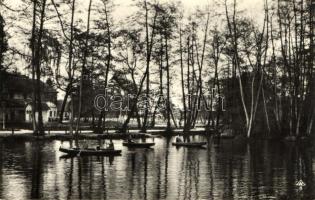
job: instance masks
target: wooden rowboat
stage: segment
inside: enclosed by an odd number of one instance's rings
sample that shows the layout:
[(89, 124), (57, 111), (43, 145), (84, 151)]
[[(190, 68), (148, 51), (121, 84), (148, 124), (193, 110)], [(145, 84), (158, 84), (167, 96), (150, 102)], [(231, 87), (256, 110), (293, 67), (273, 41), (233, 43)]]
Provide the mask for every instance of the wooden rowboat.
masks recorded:
[(121, 150), (107, 149), (101, 149), (89, 148), (85, 149), (77, 148), (64, 148), (60, 147), (59, 150), (60, 151), (69, 155), (88, 156), (108, 156), (119, 155), (121, 154)]
[(202, 146), (207, 144), (207, 142), (174, 142), (171, 144), (177, 147), (183, 146), (184, 147), (202, 147)]
[(147, 143), (131, 142), (123, 142), (123, 146), (126, 146), (132, 148), (150, 148), (150, 147), (155, 145), (155, 143)]

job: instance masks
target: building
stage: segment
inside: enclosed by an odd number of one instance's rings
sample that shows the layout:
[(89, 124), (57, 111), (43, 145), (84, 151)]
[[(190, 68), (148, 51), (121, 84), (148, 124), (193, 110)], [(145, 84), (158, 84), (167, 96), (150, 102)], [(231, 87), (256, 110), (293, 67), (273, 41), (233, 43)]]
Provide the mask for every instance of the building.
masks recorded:
[[(68, 121), (70, 120), (71, 116), (71, 102), (72, 101), (68, 100), (65, 105), (64, 111), (63, 114), (63, 121), (67, 122)], [(60, 114), (60, 113), (62, 109), (63, 100), (58, 100), (57, 103), (57, 114), (59, 118)]]
[[(24, 125), (32, 122), (32, 105), (33, 83), (31, 79), (26, 76), (15, 73), (11, 73), (4, 71), (0, 71), (0, 100), (1, 104), (0, 109), (0, 122), (3, 128), (7, 126), (15, 127), (20, 125)], [(53, 88), (51, 84), (47, 83), (41, 82), (42, 93), (41, 100), (42, 98), (43, 116), (43, 122), (46, 123), (55, 120), (57, 117), (57, 91)]]
[[(48, 101), (49, 102), (46, 102), (42, 103), (42, 113), (43, 121), (44, 123), (56, 121), (58, 117), (57, 112), (57, 108), (56, 104), (53, 103)], [(27, 123), (31, 123), (32, 121), (32, 107), (31, 103), (29, 103), (26, 105), (25, 112), (25, 122)], [(38, 112), (36, 112), (35, 115), (36, 118), (38, 118)]]

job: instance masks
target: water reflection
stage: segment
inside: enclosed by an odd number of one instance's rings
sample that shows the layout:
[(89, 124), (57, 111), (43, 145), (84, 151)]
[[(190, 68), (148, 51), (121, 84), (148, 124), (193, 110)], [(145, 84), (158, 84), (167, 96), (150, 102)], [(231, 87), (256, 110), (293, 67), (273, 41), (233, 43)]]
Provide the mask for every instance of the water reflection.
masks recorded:
[(32, 157), (31, 161), (32, 165), (32, 178), (31, 183), (32, 181), (31, 188), (31, 196), (29, 196), (33, 199), (36, 199), (41, 198), (42, 185), (41, 182), (42, 167), (42, 147), (43, 145), (39, 143), (41, 142), (36, 141), (32, 147)]
[[(227, 140), (222, 140), (216, 143), (210, 139), (196, 136), (195, 140), (209, 141), (206, 149), (182, 148), (176, 148), (171, 145), (172, 139), (156, 138), (154, 149), (129, 149), (122, 146), (121, 141), (114, 141), (115, 147), (122, 150), (122, 156), (114, 157), (81, 157), (59, 158), (63, 154), (58, 151), (61, 141), (39, 142), (0, 142), (0, 199), (24, 199), (33, 198), (56, 199), (236, 199), (291, 198), (295, 199), (301, 197), (308, 199), (315, 198), (314, 189), (314, 153), (313, 149), (300, 145), (260, 141), (248, 144)], [(307, 184), (301, 191), (294, 184), (301, 179)], [(63, 146), (70, 146), (70, 142), (63, 142)], [(89, 145), (96, 145), (100, 141), (94, 141)]]

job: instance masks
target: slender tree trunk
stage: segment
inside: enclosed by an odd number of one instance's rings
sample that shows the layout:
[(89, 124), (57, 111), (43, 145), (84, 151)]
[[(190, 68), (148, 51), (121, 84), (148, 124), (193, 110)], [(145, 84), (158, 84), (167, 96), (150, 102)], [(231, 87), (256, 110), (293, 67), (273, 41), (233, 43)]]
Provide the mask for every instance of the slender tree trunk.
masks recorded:
[(36, 114), (36, 92), (35, 73), (35, 49), (36, 31), (36, 14), (37, 0), (33, 0), (33, 21), (32, 30), (31, 45), (32, 57), (31, 61), (32, 75), (32, 84), (33, 88), (32, 97), (32, 105), (31, 103), (32, 108), (32, 112), (31, 114), (32, 118), (32, 122), (33, 130), (34, 134), (37, 134)]
[[(197, 86), (197, 90), (199, 91), (198, 100), (197, 106), (193, 121), (193, 127), (195, 126), (196, 120), (198, 116), (198, 113), (200, 109), (201, 99), (203, 95), (203, 91), (202, 76), (203, 64), (205, 53), (207, 41), (208, 31), (210, 15), (210, 14), (208, 11), (207, 18), (205, 28), (203, 43), (203, 46), (201, 55), (201, 59), (200, 63), (199, 60), (197, 44), (196, 37), (195, 40), (195, 44), (197, 55), (198, 66), (199, 72), (199, 76)], [(205, 101), (204, 103), (206, 103)]]
[[(108, 40), (107, 49), (108, 53), (106, 66), (105, 75), (104, 88), (105, 96), (106, 98), (106, 92), (108, 81), (109, 71), (111, 64), (112, 57), (111, 53), (112, 47), (111, 34), (109, 18), (108, 13), (107, 4), (106, 6), (106, 1), (103, 1), (104, 4), (105, 18), (107, 26), (107, 30), (106, 28)], [(105, 128), (105, 124), (106, 118), (105, 120), (106, 115), (105, 114), (105, 110), (103, 111), (101, 111), (98, 123), (98, 129), (99, 131), (103, 131)], [(102, 116), (104, 119), (103, 127), (101, 129)]]
[(37, 131), (37, 135), (44, 135), (44, 129), (42, 113), (42, 109), (41, 90), (41, 79), (40, 81), (41, 75), (41, 56), (42, 40), (43, 30), (45, 13), (46, 5), (46, 0), (43, 0), (42, 3), (40, 23), (40, 26), (37, 41), (37, 46), (35, 56), (36, 76), (36, 88), (37, 106), (38, 118)]
[(91, 10), (92, 0), (89, 1), (88, 15), (87, 22), (87, 26), (85, 42), (85, 47), (84, 51), (83, 60), (81, 71), (80, 84), (79, 99), (79, 103), (78, 114), (76, 126), (76, 134), (78, 134), (79, 133), (80, 123), (82, 108), (82, 96), (83, 88), (82, 90), (83, 84), (83, 77), (86, 65), (88, 50), (88, 43), (90, 27), (90, 18)]
[(190, 130), (190, 126), (191, 110), (191, 92), (190, 75), (190, 37), (188, 37), (187, 40), (187, 83), (188, 99), (187, 98), (188, 110), (186, 112), (188, 111), (186, 118), (186, 120), (184, 128), (184, 132), (186, 132)]
[(1, 101), (2, 105), (2, 129), (5, 130), (6, 128), (6, 109), (4, 99), (2, 103)]
[[(69, 50), (68, 61), (68, 76), (70, 80), (69, 84), (67, 88), (65, 96), (63, 102), (60, 114), (59, 121), (61, 124), (63, 120), (63, 115), (66, 103), (67, 103), (68, 96), (74, 91), (72, 91), (73, 87), (73, 80), (72, 69), (73, 51), (74, 30), (74, 20), (75, 8), (75, 4), (76, 0), (73, 0), (72, 3), (71, 13), (70, 32)], [(71, 101), (73, 101), (72, 94), (71, 96)]]
[(187, 119), (187, 114), (186, 99), (185, 90), (184, 77), (183, 60), (183, 56), (182, 39), (182, 31), (180, 28), (180, 59), (181, 75), (181, 81), (182, 93), (183, 103), (184, 121), (183, 119), (184, 123), (184, 129), (182, 130), (185, 130)]
[(71, 92), (71, 111), (70, 122), (69, 131), (72, 136), (73, 134), (73, 128), (74, 114), (74, 104), (73, 100), (74, 102), (73, 95)]
[(143, 132), (145, 133), (147, 130), (147, 124), (149, 107), (151, 107), (148, 104), (149, 97), (150, 83), (150, 55), (149, 50), (150, 52), (149, 36), (149, 32), (148, 15), (148, 11), (147, 4), (146, 0), (144, 1), (145, 7), (145, 21), (146, 39), (146, 57), (147, 55), (146, 62), (146, 69), (148, 73), (147, 72), (146, 81), (146, 97), (147, 101), (145, 110), (144, 114), (144, 118), (143, 122), (142, 131)]
[(161, 37), (160, 42), (160, 49), (159, 54), (160, 52), (159, 59), (159, 98), (154, 110), (151, 123), (151, 124), (152, 129), (155, 125), (155, 122), (156, 114), (158, 110), (161, 100), (161, 99), (163, 96), (163, 37)]
[(69, 95), (70, 95), (71, 89), (68, 89), (69, 85), (70, 86), (69, 84), (65, 92), (65, 95), (62, 103), (61, 108), (59, 115), (59, 123), (62, 123), (65, 109)]
[(168, 42), (168, 38), (166, 34), (165, 35), (165, 47), (166, 63), (166, 68), (167, 78), (166, 76), (167, 82), (167, 114), (167, 125), (166, 129), (167, 131), (171, 131), (171, 113), (170, 90), (170, 70), (169, 61)]
[(310, 39), (310, 48), (309, 67), (310, 71), (309, 73), (310, 81), (309, 79), (310, 88), (309, 93), (310, 91), (310, 96), (311, 98), (309, 99), (310, 103), (309, 104), (311, 108), (311, 113), (308, 120), (307, 127), (307, 135), (311, 135), (314, 126), (315, 114), (315, 105), (314, 101), (315, 95), (315, 77), (314, 68), (315, 58), (314, 60), (315, 54), (315, 46), (314, 42), (315, 26), (315, 0), (311, 0), (310, 3), (310, 32), (311, 30)]
[(241, 77), (242, 74), (241, 71), (239, 64), (238, 53), (237, 34), (236, 25), (236, 19), (235, 21), (236, 15), (236, 0), (234, 0), (234, 4), (233, 21), (233, 29), (232, 27), (229, 16), (228, 11), (227, 4), (225, 0), (226, 19), (227, 18), (229, 32), (231, 37), (233, 38), (233, 51), (234, 49), (233, 58), (233, 64), (236, 71), (237, 69), (239, 76), (238, 74), (238, 79), (240, 94), (241, 101), (243, 109), (245, 116), (247, 131), (247, 137), (250, 137), (250, 131), (248, 131), (248, 128), (250, 124), (250, 121), (249, 116), (245, 102), (244, 92), (243, 89), (243, 85)]

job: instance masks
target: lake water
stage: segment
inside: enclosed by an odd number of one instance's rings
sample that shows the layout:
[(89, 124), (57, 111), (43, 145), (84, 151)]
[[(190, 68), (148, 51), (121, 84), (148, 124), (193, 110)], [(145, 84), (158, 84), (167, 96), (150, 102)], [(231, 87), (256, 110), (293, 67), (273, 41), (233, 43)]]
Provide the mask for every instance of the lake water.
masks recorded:
[[(277, 199), (281, 196), (286, 195), (292, 199), (296, 199), (303, 196), (307, 199), (315, 199), (314, 174), (315, 165), (313, 149), (283, 143), (259, 142), (249, 144), (236, 142), (231, 140), (223, 140), (219, 143), (209, 140), (209, 144), (205, 149), (175, 148), (171, 143), (174, 139), (155, 138), (156, 144), (153, 149), (142, 149), (132, 150), (122, 146), (122, 141), (114, 140), (115, 148), (122, 149), (122, 155), (112, 158), (104, 157), (88, 157), (60, 158), (63, 154), (57, 150), (61, 145), (69, 147), (69, 142), (54, 141), (44, 142), (0, 142), (0, 199), (26, 199), (33, 198), (56, 199), (162, 199)], [(295, 184), (300, 179), (306, 183), (306, 187), (298, 188)], [(206, 138), (196, 137), (195, 140), (206, 141)], [(98, 141), (91, 141), (89, 145), (96, 145)]]

